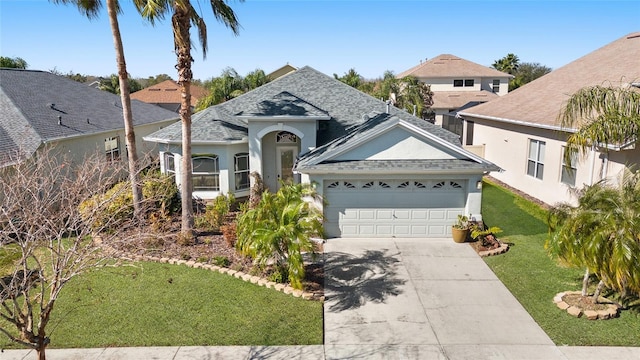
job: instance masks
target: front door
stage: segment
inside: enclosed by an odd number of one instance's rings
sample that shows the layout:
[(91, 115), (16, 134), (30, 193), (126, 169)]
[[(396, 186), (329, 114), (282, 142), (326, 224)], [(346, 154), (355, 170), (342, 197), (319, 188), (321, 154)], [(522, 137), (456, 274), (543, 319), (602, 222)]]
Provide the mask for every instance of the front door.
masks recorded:
[(277, 147), (276, 152), (277, 152), (276, 157), (277, 162), (278, 180), (277, 188), (280, 189), (280, 182), (290, 183), (294, 182), (293, 173), (293, 168), (296, 157), (298, 152), (297, 147), (286, 146), (288, 147)]

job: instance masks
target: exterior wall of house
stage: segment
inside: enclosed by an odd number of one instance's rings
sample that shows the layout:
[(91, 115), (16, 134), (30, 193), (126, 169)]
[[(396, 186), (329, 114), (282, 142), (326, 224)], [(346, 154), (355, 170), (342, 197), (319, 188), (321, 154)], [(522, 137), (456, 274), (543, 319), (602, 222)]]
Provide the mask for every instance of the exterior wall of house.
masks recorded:
[[(106, 155), (105, 148), (105, 140), (108, 138), (118, 138), (118, 145), (119, 157), (121, 161), (127, 162), (126, 147), (126, 138), (124, 129), (119, 130), (111, 131), (72, 138), (61, 139), (57, 141), (51, 142), (59, 152), (68, 154), (74, 162), (81, 162), (85, 156), (97, 152)], [(138, 156), (141, 161), (148, 157), (154, 158), (157, 154), (157, 148), (155, 144), (143, 141), (142, 137), (152, 133), (175, 122), (175, 120), (155, 123), (135, 127), (134, 131), (136, 136), (136, 145)]]
[[(507, 94), (508, 90), (509, 78), (505, 77), (487, 78), (486, 77), (481, 79), (481, 90), (485, 90), (491, 92), (495, 92), (499, 96), (503, 96)], [(493, 82), (495, 80), (499, 80), (500, 81), (498, 92), (494, 91)]]
[[(276, 153), (279, 146), (296, 146), (298, 149), (298, 154), (307, 152), (316, 147), (316, 121), (288, 121), (284, 122), (272, 121), (251, 121), (250, 119), (248, 128), (250, 167), (250, 172), (256, 172), (262, 175), (264, 185), (273, 190), (277, 189), (278, 182)], [(281, 131), (287, 131), (295, 134), (298, 138), (298, 144), (276, 144), (276, 134)]]
[[(595, 183), (604, 177), (616, 178), (622, 169), (628, 164), (638, 163), (640, 159), (640, 150), (627, 150), (619, 152), (612, 151), (608, 154), (594, 150), (585, 156), (579, 156), (576, 167), (575, 178), (575, 185), (571, 186), (562, 182), (563, 158), (563, 148), (565, 144), (566, 134), (557, 131), (504, 123), (468, 118), (475, 121), (473, 142), (473, 146), (484, 146), (485, 158), (505, 170), (499, 173), (492, 173), (492, 176), (550, 205), (560, 202), (567, 202), (575, 204), (577, 199), (571, 190)], [(527, 167), (530, 139), (541, 141), (545, 143), (545, 153), (542, 160), (544, 167), (542, 180), (527, 174)]]
[(452, 159), (455, 157), (447, 152), (423, 141), (410, 134), (407, 130), (396, 128), (387, 132), (383, 135), (369, 141), (365, 144), (345, 153), (335, 157), (335, 160), (355, 160), (353, 159), (374, 160), (405, 159)]

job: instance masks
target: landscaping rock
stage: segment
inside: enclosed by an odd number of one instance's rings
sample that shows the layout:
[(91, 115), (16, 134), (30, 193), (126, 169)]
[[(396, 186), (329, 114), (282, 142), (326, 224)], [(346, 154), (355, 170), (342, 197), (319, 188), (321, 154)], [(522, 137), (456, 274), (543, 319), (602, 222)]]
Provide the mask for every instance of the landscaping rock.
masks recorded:
[(556, 303), (557, 306), (562, 310), (567, 310), (570, 306), (568, 304), (561, 300), (561, 301)]
[(575, 317), (581, 317), (583, 313), (581, 309), (577, 307), (573, 306), (570, 306), (567, 310), (567, 312), (571, 315)]
[(585, 317), (590, 320), (594, 320), (598, 319), (598, 312), (593, 310), (585, 310), (584, 313)]
[(275, 290), (279, 291), (283, 291), (284, 288), (285, 290), (285, 286), (284, 284), (280, 284), (276, 283), (274, 287)]

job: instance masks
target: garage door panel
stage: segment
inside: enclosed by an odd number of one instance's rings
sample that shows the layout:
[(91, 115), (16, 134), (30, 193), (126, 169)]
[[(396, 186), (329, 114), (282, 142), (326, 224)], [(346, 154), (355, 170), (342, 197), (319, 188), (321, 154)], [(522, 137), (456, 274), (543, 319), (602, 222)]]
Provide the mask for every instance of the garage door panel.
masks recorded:
[(350, 182), (353, 187), (347, 187), (329, 188), (325, 182), (324, 194), (328, 204), (325, 208), (325, 231), (328, 237), (441, 237), (449, 235), (451, 225), (464, 210), (466, 196), (464, 188), (456, 183), (457, 188), (450, 186), (454, 181), (441, 181), (442, 188), (424, 186), (420, 188), (401, 188), (398, 183), (388, 182), (388, 187), (366, 188), (358, 187), (366, 181)]

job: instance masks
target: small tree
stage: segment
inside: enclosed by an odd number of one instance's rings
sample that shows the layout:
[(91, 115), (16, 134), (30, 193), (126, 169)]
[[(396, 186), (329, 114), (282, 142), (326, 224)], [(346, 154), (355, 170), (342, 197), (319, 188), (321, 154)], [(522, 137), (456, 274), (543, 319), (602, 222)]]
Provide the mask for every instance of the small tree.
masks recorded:
[(310, 202), (321, 200), (309, 184), (283, 184), (276, 194), (265, 191), (258, 206), (240, 215), (237, 226), (238, 236), (236, 247), (245, 255), (251, 256), (257, 265), (264, 268), (270, 265), (275, 266), (276, 272), (281, 273), (284, 281), (287, 277), (294, 288), (301, 289), (305, 273), (302, 252), (314, 252), (315, 246), (311, 240), (311, 236), (322, 236), (323, 232), (322, 219), (322, 213)]
[(620, 186), (612, 186), (603, 181), (586, 187), (579, 198), (578, 207), (563, 203), (556, 206), (550, 210), (548, 220), (550, 236), (545, 245), (549, 253), (563, 264), (569, 266), (586, 268), (585, 275), (583, 280), (582, 295), (586, 297), (590, 274), (595, 274), (600, 281), (592, 298), (595, 303), (601, 291), (605, 286), (623, 293), (630, 291), (640, 294), (640, 220), (640, 171), (634, 173), (627, 171), (623, 176)]
[[(15, 255), (7, 267), (0, 268), (3, 285), (0, 292), (0, 331), (13, 341), (37, 351), (39, 359), (45, 359), (45, 350), (50, 341), (47, 327), (50, 322), (55, 303), (67, 283), (73, 278), (85, 272), (107, 263), (111, 257), (110, 250), (101, 248), (92, 235), (112, 225), (109, 220), (94, 228), (95, 218), (113, 199), (104, 197), (102, 202), (88, 218), (82, 217), (77, 208), (82, 201), (104, 191), (126, 175), (126, 169), (118, 162), (105, 163), (106, 159), (100, 153), (87, 158), (78, 165), (48, 149), (17, 165), (0, 170), (0, 195), (2, 202), (0, 209), (0, 246), (4, 251)], [(120, 239), (119, 231), (110, 231), (102, 236)], [(130, 192), (130, 188), (124, 186), (121, 190)], [(111, 196), (118, 197), (120, 193), (114, 192)]]

